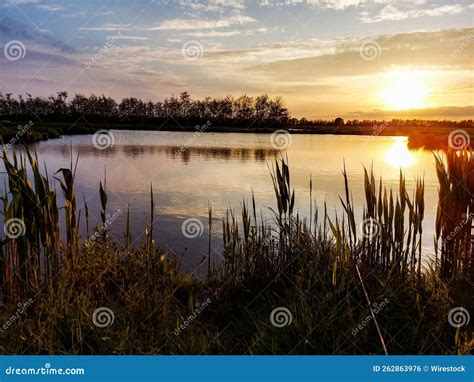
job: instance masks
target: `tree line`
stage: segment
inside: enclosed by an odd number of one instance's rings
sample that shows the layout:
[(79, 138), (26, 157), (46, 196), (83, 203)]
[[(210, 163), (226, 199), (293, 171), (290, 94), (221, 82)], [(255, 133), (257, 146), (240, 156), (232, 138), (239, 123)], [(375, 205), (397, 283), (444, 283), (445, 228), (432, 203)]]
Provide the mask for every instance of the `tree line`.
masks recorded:
[(439, 121), (415, 119), (393, 119), (389, 121), (367, 120), (344, 120), (339, 117), (332, 120), (299, 118), (292, 118), (281, 97), (272, 98), (265, 94), (254, 97), (245, 95), (236, 98), (230, 95), (223, 97), (206, 97), (202, 99), (192, 99), (188, 92), (183, 92), (176, 96), (172, 96), (158, 102), (146, 101), (133, 97), (126, 97), (117, 103), (112, 97), (76, 94), (71, 99), (66, 91), (62, 91), (48, 97), (34, 97), (29, 93), (14, 98), (11, 93), (3, 94), (0, 90), (0, 120), (38, 120), (42, 122), (58, 122), (144, 124), (162, 124), (166, 122), (186, 126), (201, 125), (209, 120), (214, 126), (231, 127), (269, 127), (276, 128), (280, 126), (310, 129), (327, 126), (343, 127), (347, 129), (351, 127), (372, 128), (383, 124), (385, 128), (422, 127), (473, 128), (473, 120), (455, 121)]
[(289, 113), (281, 97), (271, 98), (266, 94), (254, 97), (243, 95), (237, 98), (230, 96), (218, 98), (206, 97), (202, 100), (192, 99), (188, 92), (183, 92), (178, 96), (173, 96), (157, 102), (146, 101), (133, 97), (124, 98), (118, 103), (112, 98), (104, 95), (98, 96), (93, 94), (88, 97), (77, 93), (72, 99), (68, 99), (68, 93), (63, 91), (47, 98), (35, 97), (27, 93), (25, 97), (21, 95), (16, 98), (10, 93), (6, 94), (0, 93), (0, 114), (2, 119), (15, 118), (38, 118), (42, 121), (53, 122), (73, 121), (82, 120), (82, 122), (113, 122), (131, 124), (159, 123), (171, 119), (178, 123), (187, 125), (194, 124), (200, 124), (210, 121), (214, 124), (219, 124), (236, 126), (249, 125), (261, 126), (266, 125), (287, 125), (289, 118)]
[(435, 120), (413, 119), (402, 119), (380, 120), (371, 119), (359, 120), (355, 119), (345, 121), (341, 118), (337, 118), (329, 121), (328, 120), (320, 119), (309, 120), (304, 117), (300, 119), (291, 118), (289, 121), (290, 124), (296, 126), (312, 127), (335, 126), (343, 126), (347, 128), (352, 126), (361, 128), (368, 127), (376, 128), (379, 127), (390, 128), (394, 129), (407, 127), (412, 128), (434, 127), (451, 128), (473, 128), (474, 126), (472, 120), (462, 120), (458, 121), (446, 120)]

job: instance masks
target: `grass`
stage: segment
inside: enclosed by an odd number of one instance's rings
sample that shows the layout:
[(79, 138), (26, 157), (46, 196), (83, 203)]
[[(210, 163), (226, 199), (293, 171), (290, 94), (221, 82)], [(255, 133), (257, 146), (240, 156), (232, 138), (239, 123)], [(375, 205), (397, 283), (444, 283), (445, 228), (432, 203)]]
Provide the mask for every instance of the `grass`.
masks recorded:
[(470, 230), (473, 226), (474, 210), (474, 157), (471, 151), (448, 151), (447, 156), (447, 164), (445, 165), (439, 156), (435, 157), (439, 188), (439, 200), (436, 223), (437, 243), (436, 248), (441, 250), (436, 254), (440, 254), (438, 267), (440, 275), (443, 279), (448, 281), (459, 274), (474, 274), (473, 238)]
[(67, 125), (63, 123), (41, 123), (24, 120), (17, 123), (7, 122), (4, 121), (0, 122), (0, 141), (5, 144), (12, 143), (11, 145), (21, 143), (26, 144), (51, 139), (58, 138), (63, 135), (80, 134), (92, 134), (101, 128), (100, 126), (96, 126), (84, 124), (71, 125)]
[[(424, 211), (424, 183), (419, 179), (412, 194), (406, 191), (403, 173), (396, 192), (384, 188), (382, 178), (377, 182), (372, 171), (365, 171), (365, 205), (363, 222), (356, 222), (348, 177), (344, 170), (345, 192), (341, 200), (341, 213), (331, 220), (325, 211), (315, 210), (310, 196), (312, 216), (309, 222), (294, 210), (295, 198), (287, 159), (276, 161), (270, 169), (276, 200), (273, 224), (266, 223), (259, 215), (253, 195), (250, 204), (243, 199), (239, 214), (230, 208), (222, 219), (222, 264), (217, 264), (208, 256), (208, 277), (201, 281), (181, 270), (174, 254), (155, 246), (154, 236), (160, 227), (153, 227), (154, 195), (150, 188), (150, 223), (146, 225), (146, 240), (139, 246), (131, 249), (128, 211), (124, 247), (108, 238), (105, 218), (84, 243), (78, 234), (81, 223), (89, 228), (87, 204), (79, 208), (74, 192), (74, 175), (78, 159), (71, 158), (70, 166), (58, 171), (53, 178), (39, 169), (37, 156), (26, 151), (11, 158), (2, 153), (8, 177), (8, 190), (2, 198), (4, 220), (19, 219), (21, 235), (1, 239), (0, 272), (4, 304), (0, 312), (0, 352), (6, 354), (389, 354), (471, 354), (474, 345), (472, 325), (452, 327), (448, 319), (451, 309), (458, 307), (474, 312), (473, 296), (472, 247), (467, 244), (467, 228), (451, 237), (450, 230), (462, 223), (462, 212), (472, 214), (472, 183), (467, 183), (467, 192), (455, 191), (459, 182), (472, 182), (472, 152), (448, 152), (446, 165), (439, 156), (436, 161), (440, 184), (440, 206), (438, 240), (449, 241), (433, 261), (421, 258), (421, 242)], [(104, 307), (113, 311), (113, 322), (103, 328), (94, 321), (94, 312)], [(100, 183), (101, 216), (105, 217), (107, 206), (107, 186)], [(66, 241), (62, 242), (59, 236), (59, 214), (65, 214)], [(277, 313), (288, 310), (286, 326), (278, 327)], [(209, 206), (209, 233), (213, 228), (213, 211)], [(52, 182), (60, 182), (61, 197), (57, 194)], [(443, 211), (455, 211), (447, 221)], [(31, 301), (19, 314), (19, 304)], [(28, 166), (34, 178), (28, 179)], [(311, 196), (314, 187), (310, 179)]]

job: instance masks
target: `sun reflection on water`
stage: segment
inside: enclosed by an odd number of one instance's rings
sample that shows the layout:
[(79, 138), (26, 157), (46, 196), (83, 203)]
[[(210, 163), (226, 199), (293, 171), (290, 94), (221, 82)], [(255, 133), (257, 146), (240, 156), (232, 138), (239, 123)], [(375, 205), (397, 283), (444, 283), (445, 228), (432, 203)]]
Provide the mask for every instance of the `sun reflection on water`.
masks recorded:
[(385, 154), (385, 162), (393, 167), (400, 168), (408, 167), (412, 166), (416, 163), (416, 159), (414, 154), (409, 150), (408, 145), (408, 138), (404, 137), (393, 137), (393, 143), (390, 145)]

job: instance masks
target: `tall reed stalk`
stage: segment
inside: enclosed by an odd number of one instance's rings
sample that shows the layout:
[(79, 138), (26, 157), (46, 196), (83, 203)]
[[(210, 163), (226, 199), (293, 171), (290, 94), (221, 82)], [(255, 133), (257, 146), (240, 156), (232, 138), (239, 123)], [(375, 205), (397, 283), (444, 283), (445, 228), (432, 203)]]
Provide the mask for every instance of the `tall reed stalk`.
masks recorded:
[(474, 279), (474, 237), (473, 233), (474, 201), (474, 156), (472, 150), (449, 150), (446, 154), (446, 164), (440, 155), (435, 155), (436, 165), (439, 187), (439, 199), (436, 222), (436, 246), (437, 264), (441, 278), (447, 281), (464, 276), (472, 283)]

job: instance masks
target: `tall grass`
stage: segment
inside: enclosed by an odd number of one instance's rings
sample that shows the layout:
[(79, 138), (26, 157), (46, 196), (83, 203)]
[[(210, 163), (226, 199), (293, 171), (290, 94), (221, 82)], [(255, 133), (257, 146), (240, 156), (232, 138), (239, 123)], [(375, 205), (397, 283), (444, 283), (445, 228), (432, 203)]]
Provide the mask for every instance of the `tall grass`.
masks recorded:
[[(308, 223), (295, 209), (296, 194), (291, 184), (290, 168), (286, 159), (277, 160), (270, 168), (276, 201), (273, 224), (264, 219), (252, 193), (251, 201), (242, 200), (240, 215), (230, 207), (222, 220), (223, 264), (212, 262), (210, 245), (214, 219), (211, 205), (208, 210), (208, 278), (203, 282), (181, 271), (173, 255), (156, 246), (154, 238), (154, 193), (150, 186), (150, 222), (145, 225), (145, 242), (132, 248), (129, 208), (127, 212), (123, 246), (113, 242), (106, 233), (107, 190), (105, 185), (99, 184), (102, 226), (94, 229), (102, 234), (82, 245), (78, 234), (83, 210), (87, 235), (89, 230), (87, 203), (78, 210), (74, 190), (76, 161), (71, 160), (69, 169), (60, 169), (53, 180), (40, 172), (37, 156), (25, 150), (10, 157), (3, 153), (9, 188), (2, 197), (4, 220), (21, 219), (25, 234), (1, 239), (0, 272), (4, 304), (15, 307), (17, 302), (35, 295), (35, 306), (24, 320), (5, 334), (10, 349), (0, 347), (0, 352), (15, 353), (30, 345), (32, 353), (212, 353), (312, 353), (327, 354), (382, 353), (389, 354), (430, 353), (467, 353), (473, 347), (472, 332), (457, 327), (455, 340), (446, 315), (455, 303), (473, 311), (474, 307), (469, 294), (457, 292), (461, 285), (451, 280), (455, 274), (464, 280), (472, 280), (472, 252), (466, 228), (452, 240), (449, 234), (458, 220), (448, 219), (472, 213), (472, 153), (448, 153), (446, 168), (439, 157), (436, 162), (440, 184), (440, 204), (436, 234), (446, 242), (435, 264), (421, 256), (424, 210), (424, 182), (418, 179), (412, 194), (407, 191), (405, 177), (400, 174), (398, 191), (387, 190), (371, 171), (365, 170), (365, 203), (362, 222), (358, 222), (347, 174), (343, 171), (345, 190), (340, 200), (342, 212), (330, 218), (326, 208), (320, 212), (312, 203), (313, 178), (310, 182), (311, 217)], [(178, 337), (170, 336), (195, 309), (195, 302), (209, 297), (214, 301), (194, 326)], [(91, 324), (90, 315), (99, 306), (112, 307), (118, 322), (104, 332)], [(293, 324), (283, 330), (274, 328), (267, 320), (271, 310), (283, 306), (293, 312)], [(374, 322), (355, 337), (352, 330), (368, 315)], [(64, 213), (66, 240), (62, 242), (59, 233), (59, 216)], [(379, 313), (373, 305), (385, 299), (391, 302)], [(56, 195), (52, 180), (59, 182), (63, 197)], [(460, 182), (470, 191), (455, 191)], [(436, 341), (431, 338), (434, 332), (440, 335)], [(34, 179), (28, 178), (28, 166)]]
[(474, 236), (472, 231), (474, 212), (474, 152), (466, 150), (461, 151), (449, 150), (446, 155), (446, 165), (440, 156), (435, 156), (437, 173), (439, 185), (439, 200), (436, 223), (436, 250), (440, 277), (447, 281), (461, 277), (466, 277), (470, 282), (474, 282)]
[[(332, 268), (336, 270), (341, 263), (347, 265), (351, 262), (371, 271), (375, 270), (392, 275), (397, 274), (420, 276), (421, 269), (422, 224), (424, 216), (424, 182), (418, 179), (412, 197), (408, 195), (404, 176), (400, 174), (399, 190), (398, 195), (384, 188), (381, 178), (377, 185), (373, 172), (365, 170), (365, 189), (366, 203), (364, 208), (362, 225), (355, 222), (355, 211), (346, 170), (343, 171), (345, 186), (345, 199), (340, 198), (343, 214), (332, 219), (324, 210), (324, 223), (318, 222), (318, 210), (312, 219), (315, 223), (314, 230), (294, 210), (295, 192), (291, 188), (289, 167), (285, 160), (275, 162), (271, 174), (278, 209), (272, 210), (275, 216), (276, 230), (264, 223), (257, 224), (254, 199), (253, 204), (254, 225), (252, 225), (245, 200), (242, 204), (242, 215), (240, 224), (231, 208), (227, 211), (223, 226), (226, 261), (226, 278), (239, 279), (250, 272), (260, 273), (256, 270), (272, 270), (276, 272), (300, 260), (294, 254), (309, 241), (314, 239), (334, 245), (336, 256)], [(244, 234), (241, 238), (240, 227), (244, 228)], [(259, 252), (248, 249), (258, 248)], [(330, 235), (326, 227), (330, 228)]]
[[(50, 180), (48, 174), (44, 176), (40, 173), (37, 156), (33, 156), (26, 150), (26, 156), (13, 154), (13, 161), (8, 160), (7, 155), (3, 154), (3, 160), (8, 179), (8, 189), (2, 199), (5, 230), (10, 233), (1, 242), (2, 269), (1, 278), (4, 296), (14, 299), (24, 298), (40, 288), (43, 282), (52, 281), (59, 270), (63, 253), (59, 230), (59, 208), (57, 204), (57, 197), (54, 187), (50, 187)], [(77, 247), (77, 231), (72, 170), (61, 169), (63, 177), (61, 184), (65, 200), (65, 215), (68, 253), (71, 257)], [(28, 177), (26, 161), (28, 161), (33, 173), (33, 184)]]

